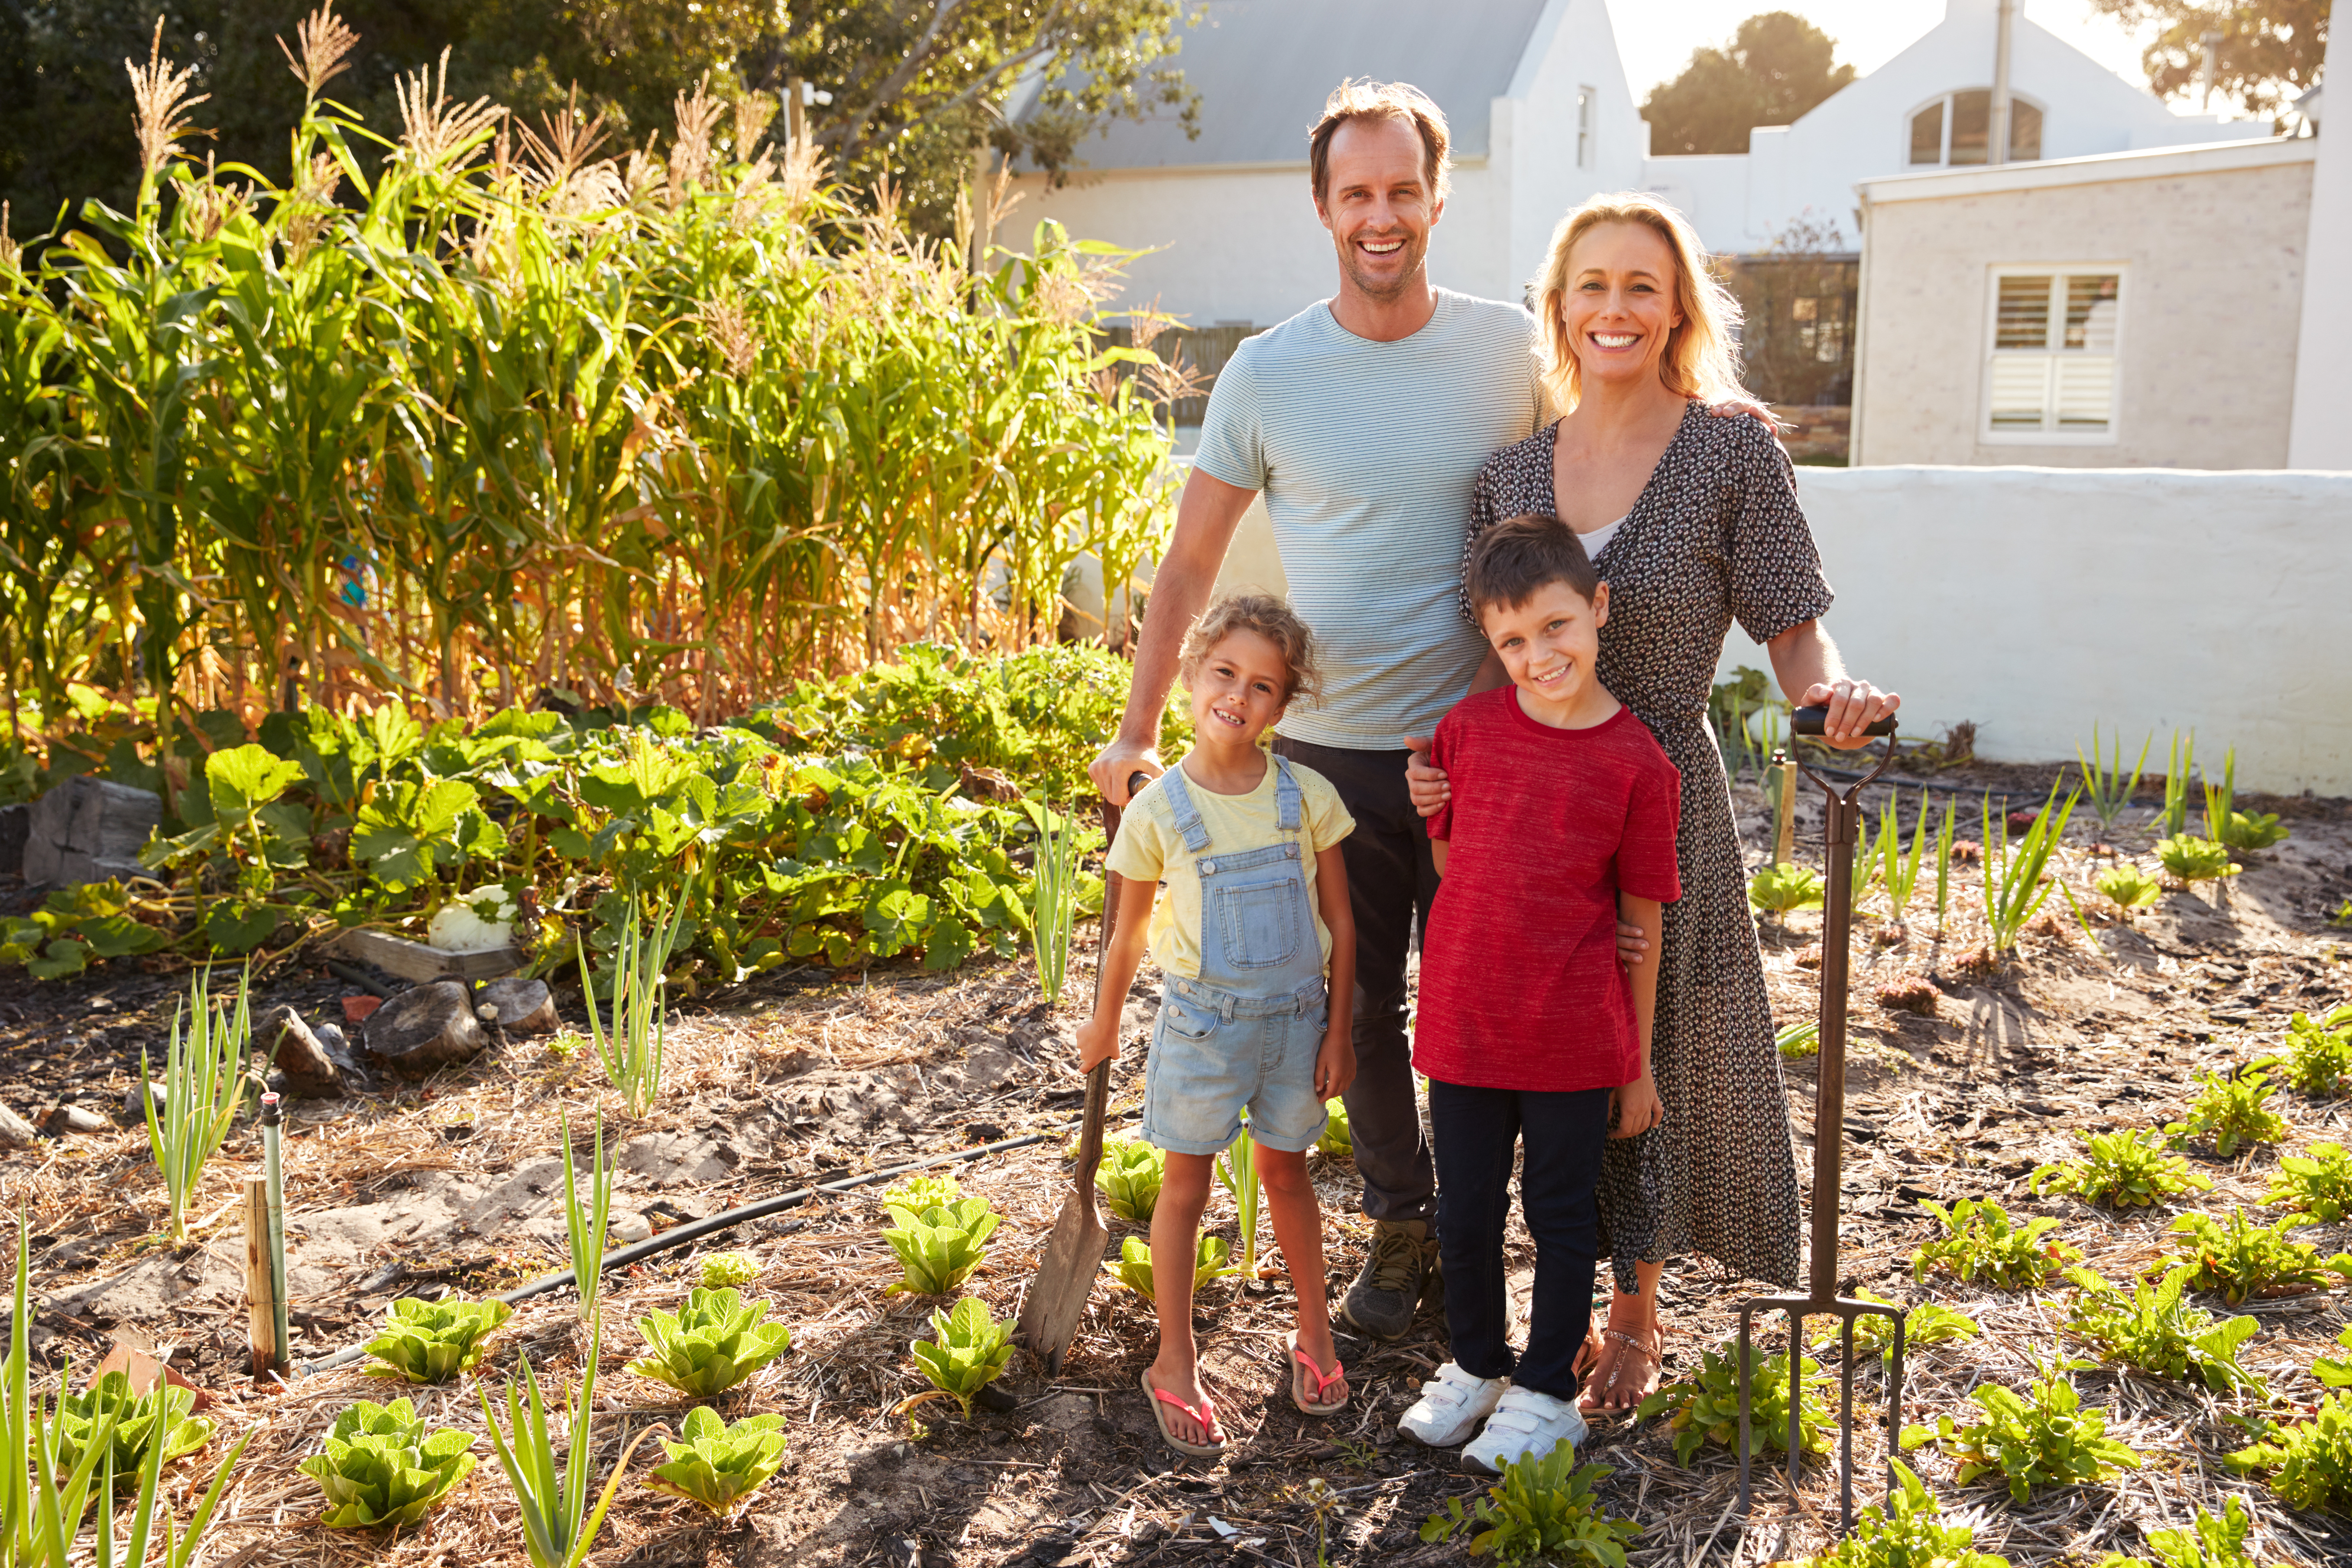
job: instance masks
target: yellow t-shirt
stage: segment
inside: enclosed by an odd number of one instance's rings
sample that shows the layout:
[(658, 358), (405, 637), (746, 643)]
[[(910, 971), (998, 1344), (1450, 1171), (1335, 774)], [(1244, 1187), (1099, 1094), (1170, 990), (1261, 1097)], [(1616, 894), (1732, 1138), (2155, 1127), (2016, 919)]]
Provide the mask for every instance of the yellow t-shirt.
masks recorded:
[[(1174, 823), (1174, 808), (1161, 780), (1157, 778), (1130, 802), (1107, 860), (1108, 868), (1125, 877), (1165, 883), (1162, 896), (1155, 900), (1150, 932), (1150, 950), (1162, 971), (1197, 979), (1201, 963), (1202, 887), (1195, 863)], [(1188, 775), (1185, 786), (1208, 831), (1214, 854), (1244, 851), (1283, 842), (1276, 812), (1278, 771), (1270, 756), (1260, 784), (1245, 795), (1227, 795), (1211, 792)], [(1329, 782), (1314, 771), (1293, 763), (1290, 767), (1301, 794), (1301, 823), (1309, 853), (1303, 858), (1306, 890), (1327, 972), (1332, 942), (1318, 902), (1316, 854), (1342, 841), (1357, 826)]]

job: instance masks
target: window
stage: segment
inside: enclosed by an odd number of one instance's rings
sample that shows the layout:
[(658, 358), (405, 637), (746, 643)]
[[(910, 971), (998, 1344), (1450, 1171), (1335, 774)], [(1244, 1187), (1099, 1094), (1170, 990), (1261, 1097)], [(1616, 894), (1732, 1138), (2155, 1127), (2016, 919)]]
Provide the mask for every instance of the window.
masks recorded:
[(1580, 168), (1591, 166), (1595, 111), (1596, 89), (1588, 86), (1578, 89), (1576, 103), (1577, 116), (1576, 165)]
[(1842, 294), (1822, 296), (1797, 296), (1790, 300), (1790, 320), (1795, 330), (1796, 342), (1802, 355), (1821, 363), (1838, 363), (1844, 355), (1847, 332), (1845, 300)]
[[(1990, 89), (1966, 89), (1944, 95), (1915, 110), (1908, 121), (1908, 166), (1983, 166), (1990, 155)], [(2010, 159), (2013, 162), (2038, 160), (2042, 154), (2042, 109), (2026, 100), (2011, 96)]]
[(2028, 443), (2102, 443), (2115, 439), (2115, 401), (2122, 300), (2120, 268), (1996, 268), (1992, 283), (1992, 312), (1982, 435), (1989, 441)]

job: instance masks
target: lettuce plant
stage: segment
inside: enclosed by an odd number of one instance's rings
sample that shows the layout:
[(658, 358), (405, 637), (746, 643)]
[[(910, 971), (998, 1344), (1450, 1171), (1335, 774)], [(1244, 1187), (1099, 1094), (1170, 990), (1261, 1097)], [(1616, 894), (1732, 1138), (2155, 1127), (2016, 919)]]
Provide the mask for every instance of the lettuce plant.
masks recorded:
[(2277, 1496), (2294, 1509), (2352, 1510), (2352, 1399), (2340, 1394), (2324, 1396), (2309, 1420), (2265, 1426), (2260, 1441), (2225, 1456), (2224, 1464), (2236, 1473), (2270, 1472), (2269, 1484)]
[(2162, 895), (2162, 884), (2134, 863), (2123, 862), (2100, 872), (2094, 880), (2097, 891), (2126, 913), (2155, 904)]
[(512, 1306), (500, 1300), (429, 1302), (418, 1298), (403, 1298), (390, 1304), (387, 1329), (365, 1345), (365, 1352), (384, 1364), (368, 1366), (368, 1375), (402, 1378), (412, 1384), (438, 1384), (474, 1368), (486, 1352), (486, 1340), (512, 1315)]
[(1922, 1200), (1920, 1206), (1942, 1224), (1945, 1234), (1916, 1249), (1912, 1259), (1915, 1279), (1924, 1279), (1932, 1268), (1945, 1267), (1964, 1282), (1982, 1278), (1986, 1284), (2002, 1290), (2039, 1287), (2071, 1260), (2079, 1260), (2083, 1255), (2071, 1246), (2046, 1238), (2061, 1223), (2045, 1215), (2014, 1225), (2000, 1204), (1962, 1198), (1948, 1208), (1934, 1200)]
[(2283, 1054), (2263, 1058), (2254, 1065), (2281, 1068), (2284, 1080), (2299, 1093), (2311, 1098), (2336, 1098), (2352, 1089), (2352, 1005), (2343, 1005), (2318, 1019), (2301, 1010), (2292, 1014), (2284, 1040)]
[(885, 1190), (881, 1201), (886, 1210), (896, 1215), (904, 1214), (911, 1219), (919, 1217), (932, 1208), (955, 1204), (961, 1196), (960, 1186), (953, 1174), (914, 1174)]
[(2197, 1379), (2214, 1394), (2226, 1395), (2241, 1390), (2263, 1394), (2263, 1381), (2239, 1361), (2239, 1348), (2260, 1329), (2256, 1319), (2243, 1314), (2221, 1321), (2182, 1300), (2192, 1270), (2185, 1266), (2169, 1269), (2158, 1283), (2138, 1282), (2128, 1296), (2084, 1268), (2069, 1268), (2067, 1277), (2078, 1289), (2063, 1329), (2095, 1346), (2102, 1361), (2178, 1380)]
[[(1148, 1300), (1155, 1298), (1155, 1279), (1150, 1244), (1132, 1235), (1122, 1239), (1119, 1261), (1104, 1267), (1118, 1282)], [(1198, 1237), (1194, 1285), (1196, 1292), (1217, 1279), (1234, 1270), (1230, 1268), (1231, 1247), (1223, 1238), (1205, 1235)]]
[[(1975, 1339), (1981, 1331), (1979, 1324), (1966, 1313), (1931, 1302), (1921, 1302), (1905, 1309), (1864, 1288), (1858, 1290), (1857, 1299), (1895, 1307), (1904, 1311), (1905, 1344), (1906, 1355), (1924, 1346)], [(1854, 1321), (1853, 1345), (1857, 1357), (1876, 1351), (1885, 1365), (1891, 1366), (1893, 1352), (1893, 1325), (1890, 1319), (1875, 1313), (1858, 1316)], [(1835, 1350), (1843, 1340), (1842, 1331), (1832, 1327), (1812, 1341), (1815, 1350)]]
[(1126, 1140), (1106, 1147), (1103, 1161), (1097, 1170), (1096, 1184), (1105, 1194), (1112, 1215), (1136, 1224), (1148, 1224), (1152, 1217), (1165, 1173), (1165, 1155), (1160, 1150), (1137, 1140)]
[(383, 1405), (363, 1400), (345, 1408), (334, 1421), (320, 1453), (303, 1460), (299, 1468), (320, 1483), (329, 1504), (323, 1522), (333, 1530), (411, 1525), (447, 1497), (478, 1462), (470, 1452), (476, 1436), (452, 1428), (429, 1433), (404, 1396)]
[[(2189, 1529), (2160, 1529), (2148, 1531), (2147, 1542), (2164, 1568), (2263, 1568), (2246, 1546), (2253, 1523), (2242, 1497), (2228, 1497), (2223, 1514), (2218, 1517), (2196, 1506), (2192, 1523)], [(2102, 1561), (2098, 1568), (2155, 1568), (2147, 1559), (2113, 1554)]]
[(2207, 1070), (2199, 1076), (2200, 1092), (2184, 1121), (2167, 1124), (2165, 1131), (2177, 1145), (2196, 1138), (2210, 1136), (2216, 1155), (2228, 1159), (2244, 1146), (2278, 1142), (2286, 1135), (2286, 1121), (2265, 1103), (2275, 1089), (2263, 1071), (2249, 1069), (2229, 1079)]
[(2086, 1134), (2086, 1151), (2083, 1158), (2037, 1166), (2030, 1177), (2030, 1189), (2037, 1196), (2047, 1191), (2074, 1194), (2084, 1202), (2117, 1207), (2148, 1207), (2158, 1199), (2212, 1188), (2211, 1178), (2193, 1170), (2183, 1157), (2168, 1152), (2165, 1139), (2153, 1131)]
[(711, 1289), (745, 1286), (758, 1279), (761, 1269), (758, 1260), (750, 1253), (739, 1250), (716, 1254), (701, 1259), (700, 1275), (703, 1286)]
[(945, 1296), (959, 1288), (985, 1257), (985, 1242), (1002, 1221), (982, 1198), (969, 1198), (934, 1205), (919, 1213), (910, 1208), (892, 1207), (893, 1225), (882, 1234), (901, 1262), (905, 1276), (887, 1292)]
[(635, 1325), (654, 1353), (630, 1362), (625, 1369), (673, 1387), (694, 1398), (708, 1399), (744, 1381), (783, 1352), (792, 1341), (787, 1327), (762, 1321), (770, 1302), (764, 1300), (746, 1305), (734, 1288), (713, 1289), (697, 1287), (676, 1314), (654, 1310)]
[(2162, 867), (2184, 886), (2237, 875), (2242, 868), (2231, 861), (2229, 846), (2182, 834), (2162, 838), (2153, 847)]
[(931, 1315), (935, 1341), (912, 1342), (911, 1352), (938, 1393), (955, 1399), (968, 1420), (974, 1394), (1001, 1374), (1011, 1353), (1012, 1320), (997, 1321), (980, 1300), (968, 1297), (958, 1301), (952, 1311), (936, 1310)]
[(1343, 1100), (1335, 1098), (1325, 1102), (1328, 1118), (1326, 1131), (1318, 1137), (1315, 1147), (1325, 1153), (1344, 1157), (1352, 1155), (1353, 1149), (1351, 1125)]
[(1825, 885), (1820, 874), (1791, 863), (1765, 867), (1749, 879), (1748, 900), (1758, 909), (1781, 917), (1799, 908), (1821, 905), (1825, 895)]
[(60, 1395), (55, 1421), (58, 1464), (71, 1469), (101, 1429), (110, 1429), (110, 1459), (117, 1476), (126, 1480), (135, 1474), (149, 1447), (161, 1437), (166, 1463), (205, 1446), (215, 1428), (213, 1420), (192, 1415), (195, 1396), (193, 1391), (164, 1382), (144, 1394), (132, 1394), (127, 1374), (120, 1370), (104, 1373), (89, 1390)]
[(2317, 1142), (2309, 1146), (2305, 1153), (2283, 1155), (2262, 1202), (2265, 1206), (2284, 1205), (2323, 1222), (2337, 1222), (2352, 1212), (2352, 1154), (2337, 1142)]
[(684, 1419), (681, 1443), (659, 1438), (670, 1462), (655, 1468), (646, 1483), (655, 1489), (693, 1501), (722, 1517), (772, 1477), (781, 1466), (787, 1447), (782, 1415), (751, 1415), (729, 1425), (707, 1406), (698, 1405)]

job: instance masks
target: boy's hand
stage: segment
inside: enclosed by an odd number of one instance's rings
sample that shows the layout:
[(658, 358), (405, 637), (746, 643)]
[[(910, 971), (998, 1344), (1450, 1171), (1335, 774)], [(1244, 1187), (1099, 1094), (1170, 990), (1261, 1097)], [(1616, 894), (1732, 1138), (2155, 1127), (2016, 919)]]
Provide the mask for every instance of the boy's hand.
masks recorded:
[(1315, 1071), (1316, 1093), (1319, 1099), (1326, 1100), (1342, 1096), (1356, 1076), (1356, 1059), (1349, 1033), (1335, 1027), (1328, 1030), (1318, 1052)]
[(1115, 1013), (1108, 1015), (1097, 1014), (1077, 1027), (1076, 1037), (1079, 1054), (1079, 1071), (1084, 1075), (1102, 1061), (1118, 1058), (1120, 1055), (1118, 1030), (1118, 1016)]
[(1657, 1093), (1653, 1074), (1646, 1068), (1637, 1080), (1612, 1090), (1612, 1121), (1609, 1136), (1612, 1139), (1630, 1138), (1651, 1130), (1663, 1121), (1663, 1106)]

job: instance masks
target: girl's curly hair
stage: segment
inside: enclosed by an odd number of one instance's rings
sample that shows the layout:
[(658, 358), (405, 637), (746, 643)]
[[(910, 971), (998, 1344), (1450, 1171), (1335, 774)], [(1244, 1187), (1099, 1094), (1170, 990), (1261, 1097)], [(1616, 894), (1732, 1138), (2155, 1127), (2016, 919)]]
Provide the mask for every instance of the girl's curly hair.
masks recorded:
[(1179, 674), (1188, 687), (1213, 648), (1229, 634), (1239, 629), (1254, 632), (1275, 645), (1284, 657), (1287, 672), (1285, 704), (1315, 698), (1319, 679), (1313, 633), (1285, 601), (1267, 594), (1229, 594), (1211, 605), (1188, 631), (1180, 651)]

